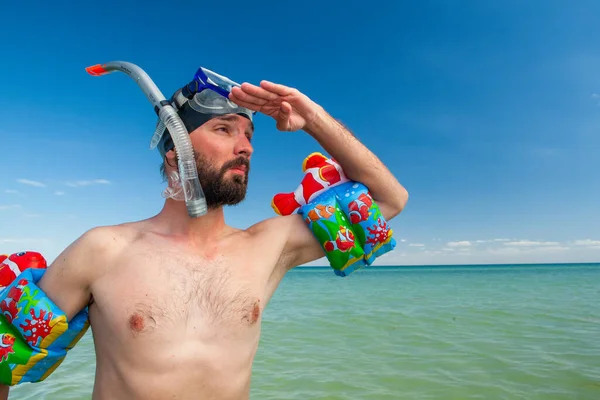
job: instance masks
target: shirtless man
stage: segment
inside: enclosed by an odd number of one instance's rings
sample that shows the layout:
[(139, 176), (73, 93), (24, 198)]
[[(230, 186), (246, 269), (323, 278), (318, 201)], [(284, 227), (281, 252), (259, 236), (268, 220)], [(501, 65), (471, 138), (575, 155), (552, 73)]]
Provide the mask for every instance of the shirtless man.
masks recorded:
[[(244, 231), (225, 225), (223, 206), (241, 202), (245, 196), (252, 151), (253, 122), (247, 115), (232, 113), (205, 118), (197, 128), (188, 130), (197, 158), (199, 177), (209, 204), (209, 212), (196, 220), (189, 217), (184, 202), (167, 198), (160, 213), (148, 219), (114, 226), (96, 227), (86, 232), (60, 254), (48, 269), (38, 286), (71, 318), (91, 302), (89, 313), (97, 360), (93, 399), (236, 399), (249, 399), (252, 365), (259, 342), (262, 312), (284, 275), (292, 268), (323, 257), (324, 253), (300, 215), (278, 216), (259, 222)], [(373, 154), (321, 107), (296, 89), (264, 81), (258, 86), (245, 83), (231, 92), (230, 99), (237, 105), (273, 117), (279, 131), (304, 131), (314, 138), (343, 168), (348, 178), (366, 184), (388, 222), (402, 211), (408, 199), (407, 192), (377, 157)], [(163, 147), (166, 175), (177, 168), (175, 152)]]

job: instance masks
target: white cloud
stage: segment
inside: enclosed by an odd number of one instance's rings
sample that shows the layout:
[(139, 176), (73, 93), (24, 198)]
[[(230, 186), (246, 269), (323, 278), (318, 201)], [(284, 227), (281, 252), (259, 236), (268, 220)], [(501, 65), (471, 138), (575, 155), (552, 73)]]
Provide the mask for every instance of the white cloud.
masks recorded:
[(566, 246), (555, 245), (553, 246), (537, 246), (529, 247), (525, 246), (521, 247), (510, 247), (496, 248), (488, 249), (487, 252), (491, 254), (498, 255), (517, 255), (534, 254), (541, 255), (550, 253), (563, 252), (568, 251), (570, 248)]
[(574, 245), (579, 246), (600, 246), (600, 240), (596, 240), (587, 239), (583, 240), (578, 240), (574, 241)]
[(470, 241), (457, 241), (453, 242), (448, 242), (446, 245), (446, 246), (451, 247), (467, 247), (472, 245)]
[(15, 204), (11, 205), (0, 205), (0, 211), (5, 210), (21, 208), (21, 205)]
[(5, 191), (4, 192), (8, 194), (18, 194), (19, 192), (19, 191), (12, 189), (5, 189)]
[(502, 242), (507, 242), (511, 240), (512, 239), (500, 238), (495, 238), (497, 239), (478, 240), (473, 241), (476, 243), (485, 243)]
[(49, 239), (45, 238), (1, 238), (0, 236), (0, 244), (24, 244), (22, 243), (30, 244), (34, 244), (45, 243), (49, 242)]
[(518, 241), (504, 242), (504, 245), (509, 246), (527, 247), (538, 246), (559, 246), (559, 242), (545, 242), (537, 241), (522, 240)]
[(566, 246), (559, 246), (561, 245), (557, 246), (546, 247), (542, 249), (539, 249), (548, 252), (560, 252), (570, 250), (570, 247)]
[(72, 187), (77, 187), (88, 186), (98, 184), (111, 184), (111, 182), (105, 179), (97, 179), (93, 180), (87, 180), (71, 181), (65, 182), (66, 185)]
[(41, 214), (26, 213), (25, 216), (25, 217), (32, 218), (41, 217)]
[(422, 253), (427, 254), (429, 254), (434, 255), (441, 254), (441, 251), (437, 250), (426, 250)]
[(17, 179), (16, 181), (20, 183), (32, 186), (39, 187), (45, 187), (47, 186), (43, 183), (42, 182), (25, 179)]
[(426, 245), (419, 243), (412, 243), (408, 245), (411, 247), (423, 247)]
[(56, 191), (55, 190), (54, 195), (61, 196), (65, 194), (65, 192), (61, 191)]

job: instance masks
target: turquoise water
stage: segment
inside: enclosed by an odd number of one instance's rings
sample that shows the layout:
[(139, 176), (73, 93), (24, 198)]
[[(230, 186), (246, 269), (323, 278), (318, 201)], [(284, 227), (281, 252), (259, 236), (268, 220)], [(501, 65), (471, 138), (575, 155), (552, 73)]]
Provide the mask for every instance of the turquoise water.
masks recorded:
[[(600, 399), (600, 265), (554, 265), (546, 266), (373, 268), (356, 273), (347, 278), (336, 277), (329, 269), (297, 269), (286, 276), (263, 316), (263, 333), (254, 368), (251, 399), (260, 399), (540, 399)], [(91, 337), (88, 333), (59, 369), (43, 383), (13, 388), (10, 399), (90, 399), (95, 365)]]

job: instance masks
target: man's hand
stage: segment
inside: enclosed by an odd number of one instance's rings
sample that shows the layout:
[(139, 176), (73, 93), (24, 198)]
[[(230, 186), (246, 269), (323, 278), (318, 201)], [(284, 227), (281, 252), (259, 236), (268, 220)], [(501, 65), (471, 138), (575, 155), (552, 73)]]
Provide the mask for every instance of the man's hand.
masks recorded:
[(309, 128), (316, 120), (319, 112), (323, 111), (322, 107), (317, 104), (305, 95), (296, 89), (262, 80), (259, 87), (248, 83), (244, 83), (240, 87), (234, 87), (229, 97), (231, 101), (241, 106), (264, 114), (270, 116), (276, 120), (276, 126), (279, 131), (296, 131), (302, 129)]

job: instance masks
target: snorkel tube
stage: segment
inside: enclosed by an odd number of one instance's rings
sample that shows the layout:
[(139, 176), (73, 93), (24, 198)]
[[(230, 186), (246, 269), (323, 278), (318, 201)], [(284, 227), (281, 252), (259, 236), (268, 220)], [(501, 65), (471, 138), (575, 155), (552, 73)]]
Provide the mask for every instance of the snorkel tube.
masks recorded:
[[(172, 138), (178, 158), (179, 183), (182, 188), (189, 216), (194, 219), (207, 213), (207, 205), (205, 196), (199, 181), (192, 147), (188, 132), (185, 126), (174, 107), (167, 100), (145, 71), (136, 65), (128, 62), (120, 61), (115, 61), (104, 64), (99, 64), (85, 68), (91, 76), (99, 76), (118, 71), (124, 72), (136, 81), (154, 107), (155, 111), (161, 122), (168, 130)], [(151, 147), (156, 146), (163, 131), (158, 129), (151, 141)]]

